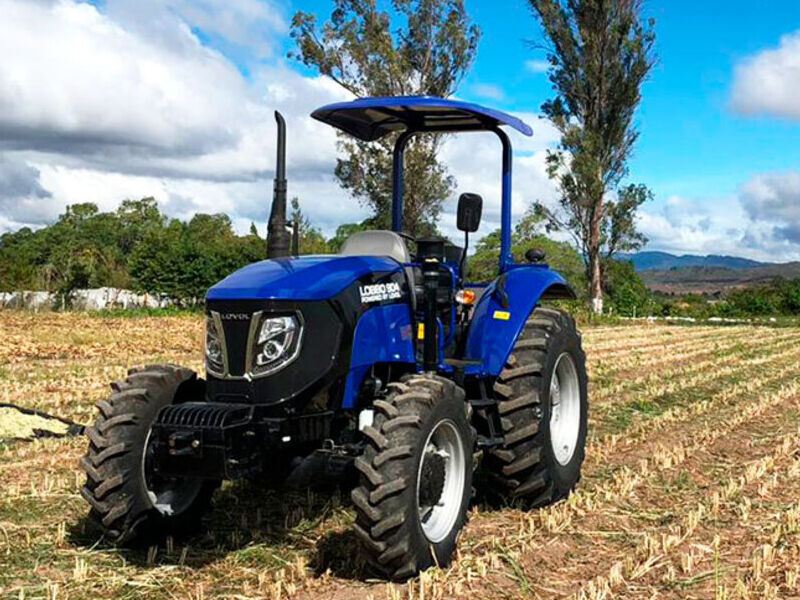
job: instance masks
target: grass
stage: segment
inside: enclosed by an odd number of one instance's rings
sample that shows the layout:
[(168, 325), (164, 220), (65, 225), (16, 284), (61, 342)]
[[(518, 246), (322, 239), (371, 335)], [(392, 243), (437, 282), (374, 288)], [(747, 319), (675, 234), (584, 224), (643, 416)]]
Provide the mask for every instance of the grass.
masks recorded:
[[(337, 492), (289, 494), (245, 482), (223, 485), (202, 531), (188, 540), (172, 540), (157, 547), (122, 550), (110, 546), (86, 519), (87, 508), (79, 493), (83, 478), (76, 466), (86, 444), (82, 438), (0, 442), (0, 600), (143, 598), (163, 599), (332, 598), (339, 600), (381, 599), (496, 598), (773, 598), (798, 596), (800, 549), (794, 508), (800, 495), (800, 329), (744, 326), (722, 327), (606, 322), (584, 329), (591, 380), (590, 440), (581, 484), (569, 500), (541, 510), (474, 506), (453, 565), (429, 571), (403, 585), (368, 580), (354, 550), (348, 495)], [(127, 366), (162, 360), (201, 367), (202, 316), (188, 312), (124, 314), (33, 314), (0, 311), (0, 334), (8, 343), (0, 347), (0, 401), (31, 406), (84, 422), (92, 418), (93, 404), (107, 394), (108, 382), (123, 375)]]

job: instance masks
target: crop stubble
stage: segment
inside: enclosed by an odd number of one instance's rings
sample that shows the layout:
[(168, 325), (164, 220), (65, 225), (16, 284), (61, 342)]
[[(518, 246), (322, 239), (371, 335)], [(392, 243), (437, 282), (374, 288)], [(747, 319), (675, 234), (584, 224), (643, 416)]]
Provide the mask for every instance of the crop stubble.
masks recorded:
[[(0, 598), (270, 598), (283, 597), (368, 598), (553, 597), (774, 598), (800, 595), (800, 492), (800, 330), (759, 327), (698, 327), (640, 325), (587, 329), (584, 336), (591, 375), (591, 431), (582, 483), (570, 500), (540, 511), (475, 506), (452, 567), (432, 570), (403, 585), (366, 581), (354, 558), (350, 508), (340, 497), (307, 494), (289, 499), (248, 484), (228, 485), (221, 491), (206, 531), (188, 542), (170, 542), (166, 547), (129, 551), (111, 549), (84, 525), (85, 507), (77, 492), (83, 480), (76, 466), (84, 445), (83, 440), (51, 439), (0, 445)], [(92, 419), (94, 403), (106, 394), (107, 384), (135, 364), (168, 360), (199, 368), (203, 323), (199, 317), (107, 318), (68, 314), (38, 315), (0, 311), (0, 402), (18, 403), (84, 422)]]

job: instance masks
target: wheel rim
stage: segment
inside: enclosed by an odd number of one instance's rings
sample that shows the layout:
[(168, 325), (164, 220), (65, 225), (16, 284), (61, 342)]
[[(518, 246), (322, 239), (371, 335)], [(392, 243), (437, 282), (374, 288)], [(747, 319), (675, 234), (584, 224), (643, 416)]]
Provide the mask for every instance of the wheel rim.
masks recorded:
[(169, 517), (179, 515), (187, 510), (197, 498), (203, 485), (202, 480), (159, 476), (153, 472), (153, 465), (155, 454), (155, 445), (151, 440), (151, 431), (148, 431), (143, 450), (141, 463), (142, 479), (148, 499), (153, 508), (158, 511), (161, 515)]
[[(438, 543), (447, 537), (455, 525), (461, 510), (465, 481), (465, 450), (454, 422), (450, 420), (442, 420), (433, 428), (426, 441), (417, 476), (417, 509), (423, 533), (431, 543)], [(431, 480), (431, 475), (435, 476), (439, 475), (443, 476), (443, 481)]]
[(567, 465), (574, 455), (579, 435), (581, 414), (580, 401), (580, 390), (577, 369), (571, 356), (567, 353), (562, 353), (557, 359), (551, 379), (550, 390), (550, 440), (555, 457), (559, 464)]

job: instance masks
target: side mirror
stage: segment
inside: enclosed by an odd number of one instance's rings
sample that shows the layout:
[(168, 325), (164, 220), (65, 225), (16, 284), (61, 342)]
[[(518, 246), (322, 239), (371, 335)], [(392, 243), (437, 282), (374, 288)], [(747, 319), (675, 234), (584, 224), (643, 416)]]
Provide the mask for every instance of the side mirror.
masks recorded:
[(545, 252), (539, 249), (535, 249), (531, 248), (525, 252), (525, 257), (529, 262), (534, 263), (539, 263), (545, 260), (546, 256)]
[(480, 225), (482, 210), (482, 196), (472, 193), (462, 193), (459, 198), (457, 210), (457, 229), (468, 233), (477, 231)]

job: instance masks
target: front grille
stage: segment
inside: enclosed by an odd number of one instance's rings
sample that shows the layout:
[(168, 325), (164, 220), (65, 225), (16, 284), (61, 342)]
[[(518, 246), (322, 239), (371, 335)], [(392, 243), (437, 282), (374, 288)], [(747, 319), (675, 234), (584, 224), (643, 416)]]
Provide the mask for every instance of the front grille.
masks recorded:
[(245, 405), (225, 405), (196, 402), (190, 402), (165, 407), (160, 413), (157, 420), (158, 425), (206, 428), (223, 428), (246, 423), (252, 418), (253, 407)]
[(229, 376), (243, 376), (248, 368), (246, 364), (247, 349), (249, 342), (249, 333), (253, 314), (246, 320), (222, 320), (223, 334), (225, 338), (225, 346), (227, 354)]

